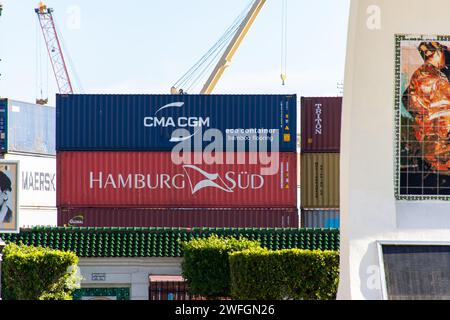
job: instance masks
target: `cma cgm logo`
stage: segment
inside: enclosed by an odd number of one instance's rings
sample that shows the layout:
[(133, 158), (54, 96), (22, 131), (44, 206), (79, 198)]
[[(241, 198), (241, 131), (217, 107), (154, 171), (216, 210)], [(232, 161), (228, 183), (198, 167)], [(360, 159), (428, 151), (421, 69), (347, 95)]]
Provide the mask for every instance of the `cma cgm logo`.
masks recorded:
[(180, 142), (189, 139), (195, 135), (203, 127), (210, 127), (210, 118), (194, 117), (179, 117), (175, 118), (171, 117), (158, 117), (158, 115), (161, 111), (175, 108), (180, 109), (184, 107), (184, 102), (176, 102), (165, 105), (156, 111), (154, 116), (144, 118), (144, 126), (150, 128), (158, 127), (169, 128), (169, 127), (176, 128), (198, 128), (192, 135), (181, 137), (174, 137), (169, 141), (174, 142)]
[(194, 165), (185, 165), (183, 168), (184, 174), (177, 174), (173, 175), (167, 174), (157, 174), (153, 175), (147, 174), (130, 174), (126, 175), (118, 174), (107, 174), (100, 172), (97, 174), (90, 172), (90, 189), (98, 188), (99, 189), (113, 189), (117, 190), (122, 189), (148, 190), (165, 189), (184, 190), (188, 184), (193, 195), (202, 190), (208, 188), (215, 188), (227, 193), (233, 193), (236, 189), (243, 190), (250, 189), (254, 190), (263, 189), (265, 182), (263, 175), (245, 172), (236, 172), (230, 171), (225, 173), (223, 178), (217, 173), (209, 173)]

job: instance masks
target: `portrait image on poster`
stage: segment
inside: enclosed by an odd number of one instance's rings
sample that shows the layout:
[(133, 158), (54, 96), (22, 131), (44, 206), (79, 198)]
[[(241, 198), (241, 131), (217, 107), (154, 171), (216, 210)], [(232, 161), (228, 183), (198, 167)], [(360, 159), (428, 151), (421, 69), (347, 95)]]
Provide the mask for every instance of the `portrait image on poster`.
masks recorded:
[(16, 232), (18, 228), (18, 164), (10, 162), (8, 163), (0, 162), (0, 232)]
[(416, 200), (437, 199), (450, 200), (450, 50), (450, 36), (397, 36), (396, 41), (396, 124), (397, 148), (396, 167), (397, 171), (396, 182), (396, 195), (398, 200)]

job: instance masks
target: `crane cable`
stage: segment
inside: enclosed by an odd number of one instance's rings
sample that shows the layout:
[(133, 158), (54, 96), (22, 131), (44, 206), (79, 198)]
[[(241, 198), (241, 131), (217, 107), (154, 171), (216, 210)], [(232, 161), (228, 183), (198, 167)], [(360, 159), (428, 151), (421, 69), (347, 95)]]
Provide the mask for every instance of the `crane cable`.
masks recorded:
[(200, 58), (195, 65), (188, 70), (174, 85), (173, 88), (180, 88), (187, 87), (186, 92), (187, 91), (196, 86), (204, 77), (206, 73), (212, 69), (219, 58), (239, 28), (239, 27), (253, 4), (254, 0), (252, 0), (231, 25), (217, 42), (209, 49), (207, 53)]
[(201, 70), (196, 77), (194, 72), (187, 80), (193, 79), (187, 89), (189, 91), (198, 84), (198, 83), (208, 71), (213, 64), (217, 59), (217, 58), (223, 50), (225, 46), (230, 40), (232, 35), (236, 30), (235, 28), (231, 27), (217, 43), (213, 47), (208, 53), (204, 60), (200, 61), (197, 68), (193, 71)]
[[(49, 74), (50, 70), (49, 59), (47, 58), (48, 54), (47, 50), (42, 46), (42, 42), (40, 38), (41, 27), (39, 20), (36, 20), (36, 98), (37, 96), (36, 102), (39, 104), (47, 104), (49, 95)], [(44, 98), (44, 90), (46, 94)], [(45, 81), (43, 80), (45, 75)], [(45, 59), (45, 62), (42, 61)]]
[(281, 75), (282, 85), (284, 86), (286, 82), (287, 78), (287, 56), (288, 38), (287, 34), (288, 20), (288, 0), (282, 0), (282, 14), (281, 25), (282, 23), (281, 32)]
[(192, 83), (188, 88), (188, 90), (192, 89), (192, 88), (197, 86), (200, 81), (204, 78), (205, 74), (210, 73), (211, 73), (212, 69), (217, 63), (218, 58), (219, 58), (226, 46), (231, 40), (232, 36), (234, 35), (238, 28), (240, 23), (238, 23), (232, 28), (230, 28), (230, 32), (223, 37), (222, 40), (217, 48), (210, 56), (209, 62), (203, 61), (207, 64), (203, 67), (203, 69), (194, 79)]
[(55, 23), (55, 27), (59, 40), (66, 64), (66, 66), (68, 69), (69, 75), (73, 75), (70, 79), (74, 92), (84, 94), (85, 91), (78, 73), (69, 50), (67, 50), (66, 42), (65, 42), (62, 31), (60, 33), (58, 19), (53, 16)]
[[(223, 50), (227, 44), (231, 41), (231, 37), (234, 35), (245, 16), (245, 12), (248, 11), (248, 7), (233, 23), (226, 31), (222, 36), (206, 54), (173, 86), (176, 87), (181, 87), (188, 86), (187, 90), (189, 90), (199, 82), (204, 75), (210, 68), (219, 55)], [(209, 63), (205, 63), (209, 60)]]
[(37, 19), (35, 23), (36, 25), (36, 47), (35, 45), (36, 51), (36, 94), (37, 100), (43, 101), (44, 100), (43, 93), (42, 65), (42, 49), (41, 42), (39, 36), (40, 27), (39, 22)]

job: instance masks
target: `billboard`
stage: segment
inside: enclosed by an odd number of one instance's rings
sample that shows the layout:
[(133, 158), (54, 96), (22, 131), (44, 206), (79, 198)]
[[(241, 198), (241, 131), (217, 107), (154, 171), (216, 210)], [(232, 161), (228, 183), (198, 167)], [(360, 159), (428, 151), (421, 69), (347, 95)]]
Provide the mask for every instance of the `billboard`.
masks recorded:
[(396, 98), (395, 102), (396, 126), (396, 199), (401, 200), (450, 200), (450, 68), (450, 36), (416, 36), (396, 35)]
[(19, 165), (17, 161), (0, 161), (0, 233), (13, 233), (18, 232), (18, 227), (19, 207), (18, 203), (19, 191)]

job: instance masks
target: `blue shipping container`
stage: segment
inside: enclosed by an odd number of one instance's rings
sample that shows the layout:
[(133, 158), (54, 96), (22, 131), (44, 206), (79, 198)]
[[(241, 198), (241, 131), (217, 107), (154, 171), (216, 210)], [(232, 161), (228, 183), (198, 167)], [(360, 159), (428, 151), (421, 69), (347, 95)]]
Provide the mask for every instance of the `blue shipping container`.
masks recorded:
[(7, 99), (0, 99), (0, 152), (5, 153), (15, 152), (18, 153), (27, 153), (43, 155), (56, 155), (55, 144), (55, 107), (44, 106)]
[[(182, 144), (184, 151), (189, 144), (191, 151), (202, 151), (213, 142), (222, 142), (224, 147), (234, 145), (235, 151), (238, 145), (237, 141), (246, 146), (243, 151), (249, 151), (249, 146), (257, 142), (258, 150), (250, 149), (254, 151), (269, 150), (276, 145), (270, 140), (277, 136), (280, 152), (296, 152), (296, 124), (297, 100), (296, 95), (57, 95), (56, 126), (56, 146), (58, 151), (169, 151)], [(261, 141), (270, 141), (262, 146)], [(223, 151), (234, 151), (229, 148)]]
[(301, 210), (301, 228), (335, 228), (340, 229), (340, 210), (323, 210), (317, 209), (319, 210)]

